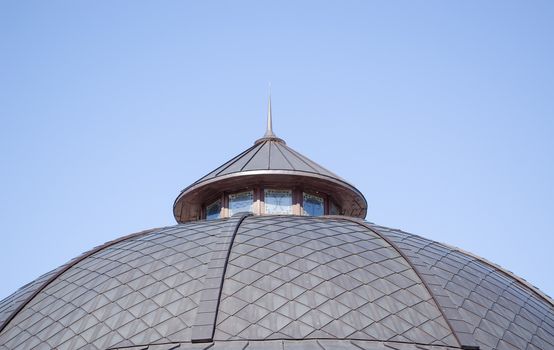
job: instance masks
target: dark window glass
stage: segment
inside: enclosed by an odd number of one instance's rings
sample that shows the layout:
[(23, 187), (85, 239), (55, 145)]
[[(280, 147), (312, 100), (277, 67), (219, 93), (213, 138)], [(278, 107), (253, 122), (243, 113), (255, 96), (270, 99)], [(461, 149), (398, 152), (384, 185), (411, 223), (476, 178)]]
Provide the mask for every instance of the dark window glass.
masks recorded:
[(311, 216), (319, 216), (324, 215), (324, 202), (323, 198), (312, 194), (303, 193), (303, 214)]
[(220, 218), (221, 210), (221, 200), (217, 200), (211, 204), (206, 207), (206, 219), (208, 220), (212, 220)]
[(340, 209), (334, 202), (330, 201), (330, 205), (329, 212), (330, 215), (340, 215)]

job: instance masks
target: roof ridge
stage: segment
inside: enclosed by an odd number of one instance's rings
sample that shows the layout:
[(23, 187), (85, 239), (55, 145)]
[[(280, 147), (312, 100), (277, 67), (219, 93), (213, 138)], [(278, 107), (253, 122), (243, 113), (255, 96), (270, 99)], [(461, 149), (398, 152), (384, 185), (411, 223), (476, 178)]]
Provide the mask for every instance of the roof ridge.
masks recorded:
[(248, 165), (265, 145), (268, 141), (267, 140), (262, 142), (261, 142), (255, 145), (260, 147), (258, 147), (258, 148), (246, 163), (241, 167), (239, 172), (242, 172), (244, 168)]
[(310, 169), (312, 169), (314, 173), (321, 174), (321, 172), (319, 171), (306, 161), (305, 157), (301, 156), (298, 152), (296, 152), (291, 148), (285, 145), (283, 145), (285, 150), (286, 150), (289, 152), (299, 160), (303, 163), (307, 165)]
[(280, 148), (280, 144), (278, 143), (277, 142), (275, 146), (279, 152), (283, 157), (285, 160), (290, 166), (293, 170), (297, 170), (286, 156), (285, 156)]
[(244, 151), (233, 158), (229, 161), (220, 166), (221, 170), (217, 172), (214, 176), (217, 176), (234, 164), (240, 159), (247, 154), (253, 150), (257, 145), (253, 145)]
[(455, 251), (462, 253), (471, 257), (487, 265), (496, 271), (501, 273), (513, 279), (522, 284), (536, 294), (551, 304), (551, 306), (554, 306), (554, 299), (526, 280), (503, 267), (499, 265), (492, 262), (485, 258), (455, 246), (440, 242), (433, 242), (436, 244), (440, 244)]
[(254, 214), (247, 212), (242, 212), (234, 215), (220, 228), (218, 236), (219, 242), (216, 243), (209, 260), (206, 264), (207, 268), (205, 276), (203, 278), (203, 287), (200, 291), (200, 297), (195, 318), (191, 330), (191, 343), (208, 343), (213, 341), (215, 331), (217, 324), (217, 320), (225, 276), (230, 256), (234, 241), (240, 226), (245, 219)]
[(500, 273), (504, 274), (504, 275), (514, 279), (522, 284), (529, 289), (534, 293), (546, 301), (552, 306), (554, 306), (554, 299), (526, 280), (503, 267), (490, 261), (487, 259), (478, 255), (465, 250), (456, 246), (449, 244), (432, 240), (417, 234), (409, 233), (400, 229), (386, 227), (384, 226), (373, 224), (375, 226), (415, 236), (430, 242), (430, 245), (434, 244), (438, 244), (450, 249), (469, 256), (479, 261), (495, 270)]
[(215, 177), (217, 176), (226, 169), (228, 168), (243, 156), (249, 152), (254, 148), (259, 145), (257, 145), (256, 144), (251, 146), (245, 150), (241, 152), (229, 160), (218, 167), (207, 173), (181, 191), (182, 192), (186, 190), (189, 187), (201, 182), (210, 175), (215, 174), (211, 177)]
[(267, 168), (268, 170), (271, 169), (271, 151), (273, 142), (269, 142), (268, 157)]
[(462, 349), (480, 349), (475, 343), (475, 340), (464, 331), (455, 328), (443, 309), (443, 305), (439, 302), (437, 297), (433, 291), (427, 280), (423, 278), (424, 272), (420, 270), (418, 266), (405, 254), (403, 250), (398, 247), (394, 242), (374, 228), (369, 223), (362, 219), (343, 216), (326, 216), (327, 218), (340, 219), (352, 222), (364, 227), (375, 234), (382, 239), (388, 244), (404, 259), (421, 281), (441, 315), (450, 329), (455, 339)]
[[(322, 173), (313, 166), (314, 165), (319, 168), (320, 168), (329, 174), (332, 175), (337, 178), (341, 178), (338, 175), (324, 167), (300, 153), (292, 148), (287, 146), (288, 145), (283, 145), (292, 153), (313, 169), (318, 173), (320, 174)], [(312, 164), (307, 164), (310, 163)]]

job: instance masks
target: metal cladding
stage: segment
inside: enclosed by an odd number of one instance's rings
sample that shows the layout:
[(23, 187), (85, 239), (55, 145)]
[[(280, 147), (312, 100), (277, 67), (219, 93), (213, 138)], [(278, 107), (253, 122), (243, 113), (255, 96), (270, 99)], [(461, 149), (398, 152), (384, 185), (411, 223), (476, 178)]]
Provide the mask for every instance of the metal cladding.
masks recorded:
[(256, 216), (238, 215), (227, 219), (192, 222), (130, 235), (97, 248), (28, 284), (0, 303), (0, 349), (256, 349), (395, 349), (399, 350), (494, 349), (554, 349), (554, 305), (551, 299), (516, 276), (469, 253), (404, 232), (379, 226), (351, 217)]

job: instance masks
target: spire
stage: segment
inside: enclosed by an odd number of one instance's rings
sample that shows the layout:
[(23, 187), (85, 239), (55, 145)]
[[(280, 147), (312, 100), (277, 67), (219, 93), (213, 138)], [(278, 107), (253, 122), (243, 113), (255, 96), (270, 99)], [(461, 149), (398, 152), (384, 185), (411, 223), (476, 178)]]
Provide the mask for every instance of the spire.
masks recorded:
[(264, 138), (276, 138), (276, 136), (273, 131), (272, 128), (272, 117), (271, 98), (271, 84), (269, 87), (269, 95), (268, 106), (267, 123), (267, 127), (266, 132), (264, 136)]
[(266, 131), (263, 137), (255, 141), (255, 145), (263, 142), (270, 141), (278, 142), (286, 145), (285, 141), (275, 135), (272, 128), (272, 117), (271, 96), (271, 86), (270, 84), (269, 89), (268, 107), (267, 118), (267, 126)]

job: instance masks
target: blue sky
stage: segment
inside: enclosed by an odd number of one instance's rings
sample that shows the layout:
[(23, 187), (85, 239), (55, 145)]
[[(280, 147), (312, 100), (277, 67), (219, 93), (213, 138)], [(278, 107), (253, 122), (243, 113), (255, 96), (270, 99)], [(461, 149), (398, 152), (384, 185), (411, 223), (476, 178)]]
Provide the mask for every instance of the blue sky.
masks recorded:
[(369, 202), (368, 221), (401, 229), (469, 250), (514, 272), (554, 296), (553, 264), (554, 170), (554, 3), (550, 1), (304, 1), (300, 2), (70, 1), (5, 1), (0, 4), (0, 212), (1, 232), (0, 261), (0, 298), (94, 246), (134, 231), (173, 224), (172, 204), (181, 189), (252, 144), (264, 131), (268, 81), (272, 83), (274, 130), (290, 146), (342, 176), (360, 189)]

